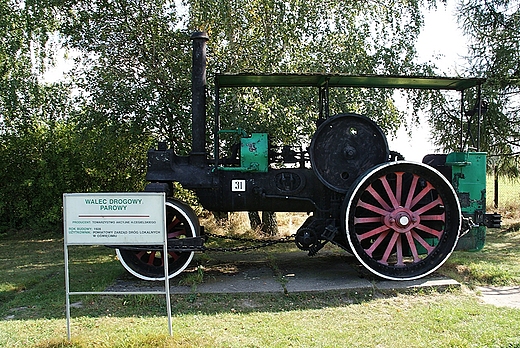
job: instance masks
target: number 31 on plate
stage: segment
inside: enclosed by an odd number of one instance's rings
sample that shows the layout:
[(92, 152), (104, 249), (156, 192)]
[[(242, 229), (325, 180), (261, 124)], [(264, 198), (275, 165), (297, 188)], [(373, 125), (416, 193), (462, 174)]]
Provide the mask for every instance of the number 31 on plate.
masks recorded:
[(231, 188), (232, 192), (245, 192), (246, 190), (246, 181), (244, 180), (232, 180), (231, 183)]

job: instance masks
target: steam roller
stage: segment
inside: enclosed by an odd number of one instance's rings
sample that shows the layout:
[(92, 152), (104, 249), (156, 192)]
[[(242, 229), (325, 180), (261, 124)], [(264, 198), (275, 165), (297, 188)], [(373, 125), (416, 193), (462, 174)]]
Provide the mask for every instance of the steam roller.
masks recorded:
[[(220, 215), (238, 211), (295, 212), (308, 213), (308, 218), (292, 236), (297, 247), (312, 256), (331, 243), (354, 255), (363, 267), (377, 277), (393, 280), (412, 280), (426, 276), (440, 268), (454, 250), (478, 251), (484, 246), (486, 227), (500, 227), (500, 215), (486, 213), (486, 154), (479, 151), (478, 137), (460, 129), (460, 150), (452, 153), (426, 155), (421, 163), (405, 161), (399, 153), (390, 151), (385, 134), (371, 115), (330, 111), (329, 90), (336, 88), (373, 88), (446, 90), (461, 92), (461, 125), (481, 120), (482, 107), (467, 112), (464, 90), (477, 89), (477, 105), (481, 105), (480, 88), (485, 80), (477, 78), (328, 74), (316, 73), (237, 74), (217, 73), (211, 76), (214, 88), (211, 94), (207, 92), (206, 69), (206, 45), (209, 38), (206, 33), (193, 33), (192, 80), (192, 143), (189, 155), (179, 156), (173, 150), (181, 145), (162, 141), (148, 151), (146, 192), (165, 192), (168, 199), (166, 203), (168, 242), (168, 255), (163, 255), (161, 246), (116, 246), (118, 258), (129, 272), (139, 278), (149, 280), (164, 280), (163, 265), (168, 262), (171, 277), (178, 275), (190, 264), (195, 252), (209, 251), (204, 244), (208, 237), (191, 207), (178, 200), (175, 188), (179, 185), (194, 192), (202, 208)], [(252, 88), (313, 88), (317, 91), (316, 132), (302, 144), (280, 144), (266, 133), (246, 131), (247, 125), (232, 129), (221, 129), (221, 105)], [(205, 134), (208, 129), (207, 94), (214, 100), (211, 137)], [(482, 129), (474, 126), (467, 129)]]

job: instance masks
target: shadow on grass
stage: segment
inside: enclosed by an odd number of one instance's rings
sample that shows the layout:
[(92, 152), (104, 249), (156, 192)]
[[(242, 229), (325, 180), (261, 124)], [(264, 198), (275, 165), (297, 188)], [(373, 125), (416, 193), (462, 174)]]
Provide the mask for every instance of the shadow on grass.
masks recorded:
[[(12, 238), (0, 241), (0, 319), (6, 319), (65, 318), (65, 297), (63, 243), (63, 239), (21, 240)], [(254, 312), (274, 312), (342, 306), (370, 301), (377, 298), (394, 296), (397, 292), (392, 290), (384, 291), (369, 288), (338, 291), (292, 293), (218, 294), (202, 294), (197, 292), (195, 283), (190, 293), (171, 296), (172, 314), (177, 315), (200, 313), (209, 314), (233, 312), (249, 313)], [(131, 279), (116, 259), (113, 250), (100, 246), (73, 246), (69, 251), (71, 291), (103, 291), (118, 279), (124, 278)], [(73, 305), (71, 312), (72, 317), (127, 316), (164, 316), (166, 312), (164, 295), (82, 296), (75, 295), (70, 297)], [(233, 264), (220, 264), (215, 266), (218, 272), (233, 272)], [(370, 281), (374, 279), (356, 265), (359, 274)], [(194, 277), (196, 283), (205, 277), (211, 277), (211, 271), (201, 277)], [(271, 249), (269, 253), (277, 253), (277, 248)], [(281, 251), (287, 251), (287, 246), (281, 246)], [(180, 281), (190, 276), (187, 272)], [(269, 263), (269, 257), (264, 261)], [(237, 255), (243, 259), (244, 255)]]
[[(0, 319), (65, 318), (65, 302), (63, 240), (57, 239), (22, 241), (16, 240), (2, 241), (0, 272), (2, 283), (0, 294)], [(196, 291), (196, 283), (189, 294), (171, 296), (172, 312), (176, 315), (195, 313), (224, 313), (228, 312), (279, 311), (306, 309), (315, 309), (333, 306), (340, 306), (367, 301), (387, 294), (375, 293), (373, 289), (363, 289), (339, 292), (254, 294), (201, 294)], [(103, 291), (118, 279), (136, 283), (141, 282), (127, 274), (116, 259), (111, 249), (98, 246), (78, 246), (69, 249), (71, 291)], [(71, 312), (72, 317), (91, 316), (103, 316), (166, 315), (165, 300), (163, 295), (139, 295), (109, 296), (102, 295), (84, 296), (75, 295), (70, 298), (72, 305)], [(233, 264), (215, 264), (215, 272), (234, 272)], [(191, 275), (187, 272), (179, 279), (175, 278), (175, 282), (184, 281)], [(203, 277), (211, 277), (213, 273), (207, 272)], [(209, 256), (202, 256), (203, 260), (207, 261)], [(265, 262), (270, 262), (268, 257)]]
[[(458, 293), (462, 290), (457, 287), (438, 289), (413, 289), (391, 290), (354, 289), (347, 291), (334, 291), (276, 294), (256, 293), (252, 295), (243, 294), (205, 294), (197, 293), (171, 296), (172, 316), (174, 321), (180, 320), (187, 315), (214, 315), (230, 313), (239, 314), (262, 313), (274, 313), (294, 311), (317, 310), (327, 308), (342, 307), (370, 302), (375, 300), (391, 298), (402, 295), (424, 295), (444, 293)], [(128, 295), (124, 296), (106, 296), (86, 297), (81, 299), (76, 303), (81, 303), (80, 308), (72, 308), (72, 319), (84, 317), (154, 317), (166, 317), (167, 311), (164, 296), (158, 295)]]
[(456, 251), (441, 268), (440, 272), (470, 286), (486, 285), (497, 286), (520, 285), (520, 246), (520, 224), (514, 224), (500, 229), (487, 229), (486, 242), (484, 247), (481, 251), (475, 252)]
[[(65, 301), (64, 258), (63, 239), (43, 239), (21, 240), (15, 237), (11, 237), (0, 241), (0, 319), (64, 318)], [(82, 246), (70, 253), (69, 261), (70, 265), (71, 286), (81, 289), (76, 291), (98, 291), (104, 288), (122, 273), (119, 263), (116, 259), (112, 250), (104, 247), (94, 246)]]

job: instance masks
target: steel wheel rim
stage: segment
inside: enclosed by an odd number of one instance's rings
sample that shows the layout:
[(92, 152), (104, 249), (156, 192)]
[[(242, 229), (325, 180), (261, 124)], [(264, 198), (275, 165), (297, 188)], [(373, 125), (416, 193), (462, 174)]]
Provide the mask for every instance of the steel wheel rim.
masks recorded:
[[(121, 263), (127, 271), (138, 278), (145, 280), (164, 280), (164, 259), (162, 253), (162, 249), (158, 250), (142, 250), (138, 251), (125, 249), (116, 249), (117, 256)], [(198, 219), (189, 206), (177, 201), (168, 200), (166, 203), (166, 217), (167, 235), (168, 239), (177, 238), (193, 237), (198, 235)], [(194, 252), (175, 252), (169, 251), (168, 258), (169, 278), (173, 278), (182, 272), (190, 263), (194, 256)]]
[(383, 164), (372, 169), (358, 180), (351, 189), (347, 198), (345, 227), (348, 241), (355, 256), (368, 270), (380, 277), (393, 280), (411, 280), (420, 278), (437, 270), (453, 252), (457, 242), (461, 224), (461, 213), (457, 195), (445, 177), (434, 169), (421, 163), (400, 161)]

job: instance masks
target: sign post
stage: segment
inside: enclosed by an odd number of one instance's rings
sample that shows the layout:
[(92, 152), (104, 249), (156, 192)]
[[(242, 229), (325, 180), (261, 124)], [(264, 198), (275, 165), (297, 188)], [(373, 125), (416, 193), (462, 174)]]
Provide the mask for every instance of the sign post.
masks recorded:
[(165, 286), (165, 291), (117, 292), (71, 292), (69, 278), (68, 245), (162, 245), (165, 261), (168, 255), (166, 221), (165, 197), (164, 193), (142, 192), (144, 193), (72, 193), (63, 195), (65, 276), (66, 298), (67, 336), (70, 341), (70, 295), (105, 295), (164, 294), (166, 298), (169, 332), (172, 336), (170, 295), (169, 291), (168, 262), (164, 262)]

